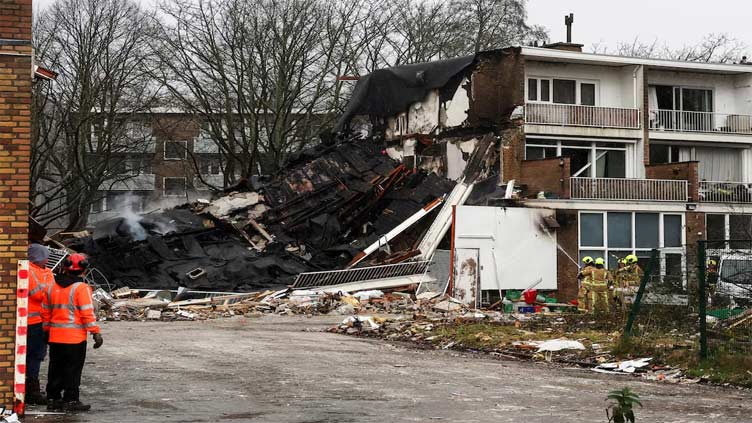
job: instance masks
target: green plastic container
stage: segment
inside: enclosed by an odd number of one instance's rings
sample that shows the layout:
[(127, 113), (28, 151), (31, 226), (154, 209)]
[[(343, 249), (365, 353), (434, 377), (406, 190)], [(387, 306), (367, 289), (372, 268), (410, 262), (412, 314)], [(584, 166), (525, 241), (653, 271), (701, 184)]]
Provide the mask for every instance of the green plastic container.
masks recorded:
[(506, 291), (506, 298), (510, 300), (511, 301), (519, 301), (522, 296), (522, 291), (514, 290), (508, 290), (510, 291)]

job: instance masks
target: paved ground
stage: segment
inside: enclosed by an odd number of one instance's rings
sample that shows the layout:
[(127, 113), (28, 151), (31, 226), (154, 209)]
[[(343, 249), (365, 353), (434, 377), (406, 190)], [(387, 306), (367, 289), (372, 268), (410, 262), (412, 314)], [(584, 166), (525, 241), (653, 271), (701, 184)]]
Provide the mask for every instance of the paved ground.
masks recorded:
[(542, 364), (512, 361), (502, 361), (444, 351), (419, 351), (382, 342), (318, 332), (339, 319), (271, 316), (260, 319), (240, 319), (206, 322), (115, 322), (102, 324), (105, 343), (101, 350), (89, 350), (81, 398), (94, 405), (91, 412), (74, 416), (28, 416), (25, 421), (42, 422), (417, 422), (424, 421), (487, 422), (605, 422), (604, 399), (607, 391), (629, 385), (642, 396), (645, 408), (638, 411), (638, 422), (740, 422), (752, 419), (752, 392), (695, 385), (672, 385), (647, 382), (627, 376), (601, 375), (579, 369), (564, 369)]

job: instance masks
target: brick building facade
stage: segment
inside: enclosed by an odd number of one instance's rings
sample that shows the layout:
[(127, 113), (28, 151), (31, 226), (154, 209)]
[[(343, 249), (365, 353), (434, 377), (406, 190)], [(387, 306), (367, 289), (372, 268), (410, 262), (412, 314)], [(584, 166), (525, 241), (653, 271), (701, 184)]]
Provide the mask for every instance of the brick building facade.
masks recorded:
[(3, 0), (0, 4), (0, 196), (3, 200), (0, 204), (0, 388), (1, 406), (10, 407), (13, 401), (14, 353), (15, 344), (16, 274), (17, 260), (25, 258), (28, 241), (29, 164), (30, 158), (32, 59), (31, 36), (32, 0)]

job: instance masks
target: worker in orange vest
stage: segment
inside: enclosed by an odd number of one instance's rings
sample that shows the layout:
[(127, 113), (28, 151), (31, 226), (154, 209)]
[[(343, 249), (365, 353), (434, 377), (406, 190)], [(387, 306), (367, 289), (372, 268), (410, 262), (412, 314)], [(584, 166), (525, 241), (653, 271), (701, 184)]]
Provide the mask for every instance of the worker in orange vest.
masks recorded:
[(103, 342), (95, 315), (91, 289), (83, 278), (88, 266), (87, 258), (82, 254), (72, 254), (63, 261), (63, 274), (57, 276), (53, 285), (48, 291), (42, 306), (42, 316), (45, 330), (49, 332), (50, 361), (49, 365), (47, 391), (47, 410), (52, 411), (89, 411), (90, 405), (81, 403), (79, 396), (79, 387), (86, 354), (87, 334), (92, 332), (95, 349), (101, 347)]
[(28, 249), (29, 269), (28, 321), (26, 391), (26, 403), (34, 405), (41, 405), (46, 404), (46, 398), (40, 389), (39, 375), (41, 364), (46, 355), (47, 345), (45, 333), (43, 327), (41, 314), (43, 301), (49, 288), (54, 284), (54, 276), (51, 270), (46, 267), (49, 257), (49, 249), (41, 244), (31, 244)]

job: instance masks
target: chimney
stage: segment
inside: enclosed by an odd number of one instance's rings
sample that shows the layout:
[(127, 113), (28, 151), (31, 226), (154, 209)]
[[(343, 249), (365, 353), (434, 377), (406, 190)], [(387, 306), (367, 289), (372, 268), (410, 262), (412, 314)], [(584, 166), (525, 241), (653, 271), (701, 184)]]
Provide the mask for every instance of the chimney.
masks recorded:
[(570, 13), (569, 15), (565, 15), (565, 24), (567, 28), (566, 42), (561, 42), (546, 44), (542, 47), (561, 50), (578, 52), (582, 52), (583, 44), (572, 43), (572, 25), (574, 21), (574, 14)]

